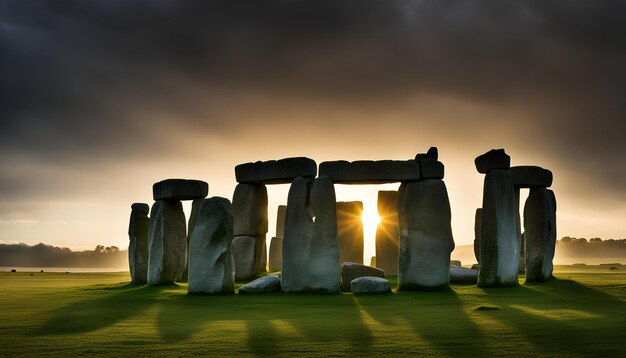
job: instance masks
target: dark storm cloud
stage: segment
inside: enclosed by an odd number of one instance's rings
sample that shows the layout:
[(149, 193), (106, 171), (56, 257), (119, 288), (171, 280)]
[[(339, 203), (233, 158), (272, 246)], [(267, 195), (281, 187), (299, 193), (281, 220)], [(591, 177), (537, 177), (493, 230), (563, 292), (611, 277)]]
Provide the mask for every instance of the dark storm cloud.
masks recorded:
[[(1, 28), (0, 74), (3, 88), (0, 112), (0, 158), (15, 155), (35, 161), (59, 162), (117, 158), (142, 147), (148, 153), (165, 135), (157, 130), (175, 119), (185, 125), (209, 128), (223, 134), (254, 123), (237, 114), (238, 99), (249, 93), (272, 98), (276, 105), (294, 99), (321, 99), (347, 106), (382, 106), (419, 94), (439, 95), (524, 110), (537, 119), (523, 125), (533, 129), (529, 144), (556, 152), (562, 162), (576, 163), (589, 172), (602, 173), (606, 184), (623, 198), (626, 173), (624, 137), (626, 133), (626, 21), (626, 3), (617, 1), (482, 1), (378, 1), (252, 1), (248, 2), (164, 1), (2, 1), (0, 14)], [(476, 123), (478, 130), (489, 130), (490, 117)], [(17, 188), (23, 182), (13, 174), (10, 179)]]

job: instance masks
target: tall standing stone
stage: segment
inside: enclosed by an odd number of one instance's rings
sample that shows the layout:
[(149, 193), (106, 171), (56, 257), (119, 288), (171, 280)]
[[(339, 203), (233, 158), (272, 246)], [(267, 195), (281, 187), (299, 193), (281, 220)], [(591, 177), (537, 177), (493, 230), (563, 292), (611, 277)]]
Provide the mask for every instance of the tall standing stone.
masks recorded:
[(140, 203), (135, 203), (131, 205), (131, 213), (129, 223), (129, 247), (128, 251), (129, 257), (129, 266), (132, 284), (147, 284), (148, 260), (148, 233), (149, 217), (148, 219), (149, 208), (148, 204)]
[(259, 272), (264, 272), (265, 268), (261, 264), (264, 246), (268, 229), (268, 199), (266, 186), (262, 184), (238, 184), (235, 190), (233, 198), (234, 236), (248, 236), (255, 237), (256, 241), (254, 257), (254, 267)]
[(398, 269), (399, 241), (398, 206), (398, 191), (378, 191), (378, 201), (377, 205), (379, 215), (381, 219), (376, 231), (376, 267), (384, 270), (386, 276), (397, 275)]
[(450, 255), (455, 247), (451, 227), (451, 214), (449, 200), (445, 183), (439, 179), (428, 179), (418, 181), (402, 183), (399, 190), (398, 207), (400, 230), (400, 244), (398, 278), (398, 290), (440, 289), (448, 287), (450, 274)]
[(186, 263), (187, 245), (185, 216), (183, 210), (181, 202), (176, 200), (157, 200), (152, 207), (148, 231), (149, 250), (148, 281), (149, 285), (169, 284), (180, 279), (184, 271)]
[[(187, 242), (188, 246), (187, 259), (189, 261), (190, 254), (189, 250), (191, 237), (193, 233), (194, 229), (196, 225), (197, 217), (200, 206), (204, 203), (205, 199), (194, 199), (192, 202), (192, 207), (187, 227)], [(185, 269), (181, 278), (180, 282), (188, 282), (188, 274), (189, 262), (186, 263)]]
[(269, 262), (268, 264), (270, 272), (280, 271), (282, 264), (282, 250), (283, 238), (279, 237), (272, 237), (270, 242), (269, 257)]
[(257, 272), (254, 259), (254, 255), (256, 250), (256, 238), (252, 236), (235, 236), (232, 242), (232, 255), (234, 259), (235, 271), (235, 277), (237, 281), (248, 280), (256, 276)]
[(284, 236), (285, 219), (286, 215), (287, 207), (286, 205), (279, 205), (277, 211), (276, 233), (275, 237), (283, 238)]
[(477, 208), (475, 212), (474, 238), (474, 246), (473, 246), (475, 257), (477, 261), (477, 263), (480, 263), (480, 240), (481, 230), (482, 212), (482, 208)]
[(526, 245), (526, 282), (542, 282), (552, 278), (553, 263), (556, 241), (556, 202), (552, 191), (545, 188), (532, 188), (524, 208), (524, 222)]
[(282, 263), (282, 291), (287, 292), (308, 292), (339, 293), (340, 286), (339, 243), (338, 243), (335, 193), (332, 181), (326, 176), (321, 176), (311, 182), (303, 178), (296, 178), (291, 185), (288, 196)]
[(363, 263), (364, 239), (362, 218), (363, 208), (362, 202), (358, 201), (352, 202), (336, 202), (337, 225), (340, 255), (340, 264), (346, 262)]
[(191, 236), (190, 244), (189, 271), (189, 293), (205, 293), (209, 294), (224, 293), (234, 293), (234, 263), (231, 251), (231, 243), (233, 239), (233, 223), (231, 203), (226, 198), (214, 197), (209, 199), (204, 199), (197, 204), (199, 208), (197, 209), (195, 227)]

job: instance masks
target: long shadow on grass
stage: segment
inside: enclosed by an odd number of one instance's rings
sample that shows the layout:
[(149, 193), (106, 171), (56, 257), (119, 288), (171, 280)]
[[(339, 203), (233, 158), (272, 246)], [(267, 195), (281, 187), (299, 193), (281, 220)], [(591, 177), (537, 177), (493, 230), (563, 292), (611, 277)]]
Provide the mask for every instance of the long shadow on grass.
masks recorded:
[(84, 289), (89, 295), (97, 297), (77, 301), (53, 310), (52, 315), (42, 326), (35, 329), (31, 334), (36, 335), (63, 335), (94, 331), (111, 325), (144, 311), (154, 303), (162, 287), (134, 286), (129, 284), (121, 285), (100, 285), (96, 287)]

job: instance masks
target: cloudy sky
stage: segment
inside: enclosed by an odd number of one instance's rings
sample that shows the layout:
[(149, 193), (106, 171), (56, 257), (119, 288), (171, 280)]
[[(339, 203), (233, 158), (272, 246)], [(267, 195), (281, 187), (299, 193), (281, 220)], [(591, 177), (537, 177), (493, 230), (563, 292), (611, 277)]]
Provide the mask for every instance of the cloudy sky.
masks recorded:
[[(42, 242), (79, 249), (92, 248), (97, 244), (125, 246), (130, 203), (151, 201), (151, 183), (169, 177), (198, 178), (209, 182), (210, 194), (231, 198), (235, 184), (233, 167), (238, 163), (305, 155), (319, 161), (341, 159), (406, 159), (438, 145), (452, 204), (454, 237), (459, 246), (473, 242), (473, 210), (481, 205), (482, 176), (475, 171), (473, 158), (492, 148), (506, 148), (514, 165), (533, 164), (552, 169), (558, 204), (558, 236), (621, 238), (626, 237), (626, 37), (626, 3), (619, 1), (318, 1), (304, 2), (282, 1), (10, 1), (0, 0), (0, 242)], [(366, 210), (375, 210), (376, 186), (336, 186), (338, 200), (364, 200)], [(286, 201), (287, 185), (269, 188), (272, 219), (277, 205)], [(373, 237), (367, 237), (366, 256), (373, 253)]]

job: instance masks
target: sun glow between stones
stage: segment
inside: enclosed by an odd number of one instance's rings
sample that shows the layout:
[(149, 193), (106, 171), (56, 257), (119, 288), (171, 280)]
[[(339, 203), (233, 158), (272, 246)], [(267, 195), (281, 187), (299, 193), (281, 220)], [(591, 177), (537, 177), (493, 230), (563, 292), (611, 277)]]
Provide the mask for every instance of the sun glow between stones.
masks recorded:
[[(363, 224), (363, 228), (364, 238), (366, 243), (370, 240), (375, 239), (377, 227), (381, 220), (380, 216), (379, 216), (377, 211), (377, 207), (374, 203), (374, 205), (364, 205), (364, 209), (361, 218)], [(364, 263), (369, 265), (370, 258), (366, 253)]]

